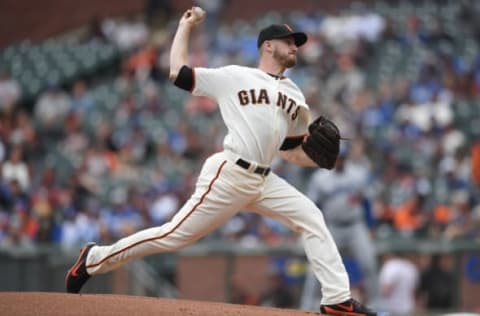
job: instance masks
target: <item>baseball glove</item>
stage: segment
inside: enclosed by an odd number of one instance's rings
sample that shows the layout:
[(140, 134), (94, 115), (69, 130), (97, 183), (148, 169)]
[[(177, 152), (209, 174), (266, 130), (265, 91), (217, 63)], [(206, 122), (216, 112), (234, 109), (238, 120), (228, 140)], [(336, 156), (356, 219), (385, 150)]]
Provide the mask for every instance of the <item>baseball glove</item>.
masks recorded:
[(308, 126), (309, 134), (303, 142), (302, 147), (307, 156), (315, 162), (316, 162), (319, 167), (328, 169), (332, 169), (334, 166), (339, 152), (341, 135), (338, 128), (332, 121), (323, 116), (322, 115)]

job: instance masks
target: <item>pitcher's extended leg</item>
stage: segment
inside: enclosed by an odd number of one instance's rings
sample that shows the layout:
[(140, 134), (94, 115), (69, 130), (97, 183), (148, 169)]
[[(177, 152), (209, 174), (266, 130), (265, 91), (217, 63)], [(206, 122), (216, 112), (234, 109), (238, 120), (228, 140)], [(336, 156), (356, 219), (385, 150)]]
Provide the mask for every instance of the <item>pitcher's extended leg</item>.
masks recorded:
[(243, 205), (246, 198), (232, 193), (230, 185), (224, 181), (223, 169), (227, 162), (219, 161), (212, 166), (212, 161), (202, 171), (194, 194), (174, 217), (171, 221), (159, 227), (146, 229), (124, 238), (109, 246), (96, 246), (91, 249), (86, 262), (87, 273), (91, 275), (108, 272), (133, 259), (156, 253), (173, 251), (191, 244), (215, 229), (236, 213)]
[(277, 219), (300, 233), (305, 249), (306, 254), (312, 266), (312, 268), (316, 276), (322, 284), (322, 304), (334, 304), (348, 300), (350, 297), (350, 291), (348, 275), (346, 271), (337, 248), (331, 235), (327, 228), (320, 210), (303, 194), (275, 174), (271, 174), (266, 178), (264, 188), (261, 197), (248, 207), (261, 214)]

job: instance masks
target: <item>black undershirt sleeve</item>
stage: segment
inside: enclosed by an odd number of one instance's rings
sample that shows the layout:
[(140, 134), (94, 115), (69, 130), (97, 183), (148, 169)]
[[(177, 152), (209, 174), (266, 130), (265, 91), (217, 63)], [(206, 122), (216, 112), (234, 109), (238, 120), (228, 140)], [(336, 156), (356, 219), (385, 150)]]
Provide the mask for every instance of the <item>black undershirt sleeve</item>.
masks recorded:
[(299, 135), (301, 136), (288, 137), (286, 138), (280, 148), (281, 151), (289, 150), (297, 147), (302, 143), (304, 136), (305, 135)]
[(194, 87), (194, 78), (193, 69), (185, 65), (183, 65), (179, 72), (175, 81), (174, 80), (174, 85), (184, 90), (188, 91), (192, 91)]

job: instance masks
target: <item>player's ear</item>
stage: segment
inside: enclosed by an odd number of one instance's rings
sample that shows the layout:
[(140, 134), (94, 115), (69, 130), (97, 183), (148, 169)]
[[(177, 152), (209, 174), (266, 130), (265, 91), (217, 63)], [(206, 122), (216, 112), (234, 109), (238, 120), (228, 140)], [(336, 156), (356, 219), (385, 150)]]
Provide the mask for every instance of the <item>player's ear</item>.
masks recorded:
[(273, 45), (272, 41), (268, 40), (266, 40), (263, 44), (263, 49), (268, 52), (271, 52), (273, 49)]

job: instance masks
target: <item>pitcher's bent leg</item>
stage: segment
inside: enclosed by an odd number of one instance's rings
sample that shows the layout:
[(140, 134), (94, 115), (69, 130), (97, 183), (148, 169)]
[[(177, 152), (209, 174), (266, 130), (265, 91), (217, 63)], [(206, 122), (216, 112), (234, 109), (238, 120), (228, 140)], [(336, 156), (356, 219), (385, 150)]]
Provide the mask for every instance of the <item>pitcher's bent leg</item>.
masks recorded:
[(279, 220), (300, 233), (307, 257), (316, 276), (322, 285), (322, 304), (328, 305), (340, 303), (351, 298), (350, 288), (348, 275), (336, 245), (325, 223), (323, 215), (316, 205), (303, 194), (275, 174), (272, 174), (268, 176), (261, 198), (251, 205), (254, 210), (260, 213)]
[(321, 282), (322, 292), (322, 304), (326, 305), (335, 304), (348, 300), (351, 296), (348, 275), (344, 266), (340, 255), (332, 237), (325, 226), (325, 238), (319, 238), (318, 233), (307, 231), (303, 231), (301, 235), (307, 257), (317, 278)]

